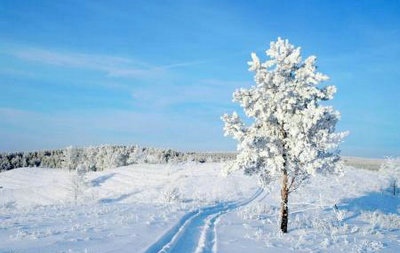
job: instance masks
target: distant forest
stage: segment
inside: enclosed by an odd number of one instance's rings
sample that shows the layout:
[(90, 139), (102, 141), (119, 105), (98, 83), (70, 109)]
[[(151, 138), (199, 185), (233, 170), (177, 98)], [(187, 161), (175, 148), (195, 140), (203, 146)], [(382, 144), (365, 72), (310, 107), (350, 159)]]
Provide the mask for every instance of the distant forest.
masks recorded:
[(101, 146), (93, 146), (80, 148), (78, 147), (68, 147), (64, 149), (39, 151), (33, 152), (22, 152), (4, 153), (0, 154), (0, 171), (5, 171), (21, 167), (34, 167), (61, 168), (70, 170), (74, 170), (81, 166), (86, 170), (90, 170), (94, 171), (140, 163), (175, 163), (191, 161), (200, 163), (209, 162), (220, 162), (235, 159), (236, 153), (210, 153), (188, 152), (180, 152), (169, 149), (162, 149), (142, 147), (135, 145), (128, 146), (118, 145), (103, 145)]

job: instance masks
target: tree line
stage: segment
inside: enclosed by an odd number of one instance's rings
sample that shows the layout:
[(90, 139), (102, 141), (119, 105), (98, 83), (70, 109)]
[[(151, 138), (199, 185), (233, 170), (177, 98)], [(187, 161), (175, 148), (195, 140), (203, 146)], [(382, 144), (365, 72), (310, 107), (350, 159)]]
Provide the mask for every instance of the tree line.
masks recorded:
[(78, 166), (82, 167), (86, 170), (94, 171), (140, 163), (157, 163), (182, 162), (190, 161), (203, 163), (206, 162), (218, 162), (235, 159), (236, 153), (209, 153), (187, 152), (181, 152), (168, 149), (162, 149), (145, 147), (141, 147), (137, 145), (131, 145), (127, 146), (121, 145), (102, 145), (100, 146), (78, 147), (68, 147), (63, 149), (26, 152), (22, 152), (4, 153), (0, 154), (0, 172), (22, 167), (34, 167), (59, 168), (71, 170), (75, 170)]

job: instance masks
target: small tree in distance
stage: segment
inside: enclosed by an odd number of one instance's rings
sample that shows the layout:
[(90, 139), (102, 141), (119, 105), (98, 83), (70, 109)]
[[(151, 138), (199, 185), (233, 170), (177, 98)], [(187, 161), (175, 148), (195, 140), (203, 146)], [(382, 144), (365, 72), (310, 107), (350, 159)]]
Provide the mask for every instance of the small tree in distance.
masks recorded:
[(381, 166), (381, 169), (389, 178), (392, 190), (393, 195), (396, 195), (397, 189), (397, 184), (400, 180), (400, 157), (395, 158), (389, 157), (387, 157)]
[(288, 225), (288, 198), (290, 193), (299, 187), (304, 180), (317, 173), (337, 172), (341, 170), (341, 165), (338, 145), (348, 132), (335, 133), (335, 126), (341, 115), (330, 106), (322, 106), (318, 102), (332, 99), (337, 87), (331, 85), (320, 88), (316, 86), (322, 82), (328, 80), (327, 76), (316, 71), (316, 56), (310, 56), (303, 62), (301, 56), (300, 48), (292, 45), (286, 40), (279, 39), (275, 42), (270, 42), (270, 48), (265, 53), (271, 58), (262, 64), (255, 53), (251, 54), (252, 59), (249, 70), (255, 72), (255, 85), (247, 89), (238, 89), (233, 94), (233, 101), (240, 103), (246, 115), (254, 120), (250, 126), (246, 126), (235, 111), (232, 115), (224, 114), (222, 118), (225, 124), (224, 129), (225, 135), (229, 135), (238, 141), (237, 148), (239, 152), (235, 161), (229, 165), (228, 171), (241, 170), (248, 175), (257, 175), (263, 185), (267, 185), (274, 180), (281, 178), (281, 223), (280, 228), (283, 233), (287, 233)]

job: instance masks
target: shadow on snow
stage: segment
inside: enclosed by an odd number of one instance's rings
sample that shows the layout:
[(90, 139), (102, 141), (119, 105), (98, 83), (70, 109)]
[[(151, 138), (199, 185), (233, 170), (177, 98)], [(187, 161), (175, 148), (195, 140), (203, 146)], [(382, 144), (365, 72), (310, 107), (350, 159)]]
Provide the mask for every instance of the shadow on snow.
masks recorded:
[(104, 183), (106, 181), (111, 178), (116, 174), (114, 173), (109, 173), (111, 174), (104, 175), (92, 180), (91, 182), (92, 186), (97, 187)]
[(340, 210), (350, 211), (354, 213), (354, 215), (347, 218), (347, 220), (359, 216), (363, 212), (368, 211), (373, 212), (377, 211), (386, 214), (400, 214), (400, 196), (391, 194), (391, 189), (388, 188), (380, 192), (370, 192), (365, 195), (356, 198), (344, 199), (337, 205)]

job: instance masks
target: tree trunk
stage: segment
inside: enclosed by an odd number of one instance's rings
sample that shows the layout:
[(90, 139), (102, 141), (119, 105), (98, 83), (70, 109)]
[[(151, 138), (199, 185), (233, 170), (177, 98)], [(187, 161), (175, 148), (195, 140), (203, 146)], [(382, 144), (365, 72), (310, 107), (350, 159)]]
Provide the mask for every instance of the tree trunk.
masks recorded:
[(283, 123), (281, 126), (281, 132), (283, 141), (284, 139), (283, 146), (283, 152), (282, 156), (283, 160), (282, 181), (281, 190), (281, 224), (280, 228), (283, 233), (287, 233), (288, 227), (288, 213), (289, 215), (288, 202), (289, 189), (288, 182), (288, 173), (287, 168), (288, 162), (287, 160), (288, 156), (285, 144), (287, 137), (287, 131), (286, 133)]
[(288, 177), (286, 167), (283, 171), (282, 179), (281, 192), (281, 227), (280, 225), (281, 230), (283, 233), (287, 233), (288, 225), (288, 216), (289, 212), (288, 207), (288, 197), (289, 193), (288, 184)]

